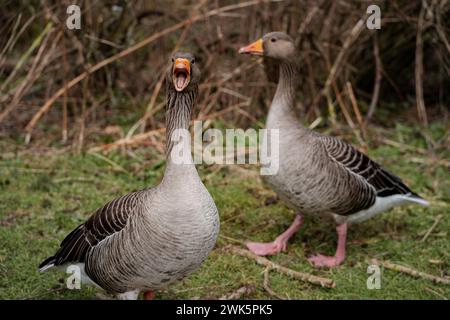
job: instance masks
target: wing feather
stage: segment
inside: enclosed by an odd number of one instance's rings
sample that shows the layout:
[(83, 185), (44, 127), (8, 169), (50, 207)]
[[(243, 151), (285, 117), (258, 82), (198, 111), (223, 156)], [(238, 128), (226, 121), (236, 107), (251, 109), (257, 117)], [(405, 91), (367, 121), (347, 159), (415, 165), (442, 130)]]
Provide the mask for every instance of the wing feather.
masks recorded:
[(94, 213), (85, 223), (79, 226), (66, 236), (66, 238), (62, 241), (59, 249), (54, 256), (43, 261), (39, 267), (41, 270), (52, 264), (57, 265), (62, 265), (68, 263), (73, 263), (84, 262), (89, 251), (105, 239), (118, 233), (126, 226), (129, 219), (137, 210), (142, 204), (142, 195), (143, 191), (138, 191), (126, 195), (113, 200), (97, 210)]
[(413, 192), (402, 182), (400, 178), (391, 173), (372, 160), (367, 156), (350, 145), (337, 138), (328, 136), (322, 136), (321, 139), (330, 158), (350, 172), (363, 178), (371, 186), (375, 189), (377, 196), (381, 197), (385, 197), (398, 194), (405, 195), (410, 195), (418, 197), (418, 195)]

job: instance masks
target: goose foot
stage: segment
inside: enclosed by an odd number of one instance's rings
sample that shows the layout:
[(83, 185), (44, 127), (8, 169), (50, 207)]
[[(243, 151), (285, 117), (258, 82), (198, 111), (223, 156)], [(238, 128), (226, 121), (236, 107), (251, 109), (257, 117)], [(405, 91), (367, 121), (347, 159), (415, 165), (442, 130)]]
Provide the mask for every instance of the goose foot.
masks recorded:
[(314, 265), (316, 267), (326, 267), (330, 268), (335, 267), (341, 264), (344, 260), (344, 258), (340, 258), (335, 256), (327, 256), (319, 254), (315, 256), (313, 256), (308, 258), (308, 261)]
[(346, 244), (347, 225), (348, 224), (344, 223), (337, 226), (336, 230), (338, 235), (338, 242), (335, 256), (326, 256), (321, 254), (308, 258), (308, 261), (316, 267), (327, 267), (331, 268), (340, 265), (344, 262), (346, 254), (345, 248)]
[(281, 251), (285, 251), (287, 247), (287, 241), (283, 242), (284, 241), (280, 241), (278, 238), (274, 241), (269, 243), (247, 242), (246, 245), (249, 250), (253, 253), (259, 256), (274, 255), (281, 252)]
[(153, 299), (155, 295), (153, 291), (145, 291), (144, 294), (144, 300), (153, 300)]
[(289, 228), (275, 239), (274, 241), (269, 243), (247, 242), (246, 245), (249, 250), (253, 253), (259, 256), (274, 255), (281, 252), (286, 250), (288, 241), (299, 229), (303, 222), (302, 216), (298, 214)]

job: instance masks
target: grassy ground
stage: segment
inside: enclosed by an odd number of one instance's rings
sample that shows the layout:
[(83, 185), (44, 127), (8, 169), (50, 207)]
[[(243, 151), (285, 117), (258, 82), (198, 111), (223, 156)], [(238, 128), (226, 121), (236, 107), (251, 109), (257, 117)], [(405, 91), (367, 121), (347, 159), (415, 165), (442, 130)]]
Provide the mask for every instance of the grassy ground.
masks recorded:
[[(399, 175), (417, 192), (432, 202), (432, 206), (428, 208), (417, 206), (397, 208), (350, 229), (348, 241), (348, 257), (343, 266), (332, 270), (314, 270), (304, 258), (316, 252), (333, 254), (335, 245), (334, 227), (326, 221), (308, 219), (305, 226), (291, 241), (287, 252), (269, 259), (294, 270), (308, 272), (335, 280), (337, 288), (327, 289), (294, 280), (273, 270), (270, 274), (270, 286), (280, 297), (294, 299), (441, 299), (450, 297), (450, 286), (434, 285), (429, 281), (388, 270), (382, 270), (381, 290), (368, 290), (366, 286), (368, 259), (373, 257), (398, 263), (435, 275), (448, 277), (450, 262), (449, 219), (450, 177), (448, 164), (449, 152), (441, 149), (433, 158), (416, 151), (425, 145), (417, 129), (400, 126), (385, 137), (405, 144), (400, 148), (385, 145), (373, 146), (369, 154)], [(65, 274), (56, 272), (38, 274), (37, 266), (44, 258), (54, 253), (64, 236), (87, 218), (92, 211), (114, 197), (157, 183), (161, 177), (164, 164), (161, 157), (148, 150), (141, 150), (132, 156), (119, 153), (109, 154), (108, 160), (90, 154), (74, 155), (69, 153), (33, 155), (23, 153), (19, 156), (13, 152), (4, 152), (0, 157), (0, 299), (96, 299), (97, 289), (67, 290), (64, 284)], [(272, 298), (263, 287), (264, 268), (247, 259), (227, 252), (226, 245), (234, 243), (233, 239), (271, 240), (289, 225), (295, 215), (279, 201), (271, 201), (275, 195), (259, 181), (256, 167), (236, 167), (200, 166), (199, 170), (219, 209), (221, 218), (221, 236), (216, 247), (205, 264), (194, 274), (184, 281), (157, 293), (156, 299), (217, 298), (246, 285), (254, 288), (245, 298)], [(420, 241), (439, 215), (443, 217), (425, 241)], [(436, 140), (444, 134), (444, 125), (437, 124), (433, 130)]]

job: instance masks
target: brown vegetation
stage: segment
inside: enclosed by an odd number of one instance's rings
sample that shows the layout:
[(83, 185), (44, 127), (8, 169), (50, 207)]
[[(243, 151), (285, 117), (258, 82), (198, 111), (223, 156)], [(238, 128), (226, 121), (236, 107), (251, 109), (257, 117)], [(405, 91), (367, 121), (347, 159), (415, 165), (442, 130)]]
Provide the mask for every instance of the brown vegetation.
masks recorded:
[[(382, 122), (381, 107), (391, 113), (404, 108), (425, 129), (433, 118), (448, 118), (450, 78), (450, 0), (400, 1), (320, 1), (298, 0), (272, 1), (259, 0), (237, 1), (226, 0), (178, 1), (95, 1), (83, 0), (75, 1), (82, 9), (82, 30), (68, 30), (65, 25), (67, 6), (74, 1), (6, 1), (0, 9), (0, 137), (17, 141), (26, 141), (36, 145), (47, 145), (62, 142), (79, 150), (106, 145), (108, 149), (129, 144), (157, 143), (162, 139), (163, 75), (171, 51), (186, 50), (194, 52), (201, 66), (203, 77), (196, 118), (217, 119), (236, 127), (258, 125), (273, 94), (276, 67), (268, 69), (266, 78), (260, 61), (239, 57), (236, 49), (269, 31), (284, 30), (296, 39), (304, 62), (302, 85), (299, 94), (299, 111), (306, 121), (338, 128), (340, 122), (347, 124), (363, 146), (367, 137), (366, 126), (369, 121)], [(367, 30), (365, 23), (367, 6), (374, 2), (382, 8), (382, 30)]]

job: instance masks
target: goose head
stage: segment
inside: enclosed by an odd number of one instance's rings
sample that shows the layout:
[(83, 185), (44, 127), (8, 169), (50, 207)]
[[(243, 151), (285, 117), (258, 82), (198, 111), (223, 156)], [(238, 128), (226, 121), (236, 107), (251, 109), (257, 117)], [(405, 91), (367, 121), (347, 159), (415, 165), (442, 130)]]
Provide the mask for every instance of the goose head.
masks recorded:
[(200, 72), (195, 62), (195, 58), (193, 54), (186, 52), (175, 52), (171, 58), (171, 62), (166, 74), (167, 82), (168, 86), (178, 92), (186, 92), (191, 90), (197, 86), (200, 79)]
[(283, 32), (271, 32), (266, 34), (261, 38), (254, 42), (246, 46), (239, 49), (239, 54), (248, 54), (252, 55), (269, 57), (274, 59), (281, 60), (290, 60), (295, 58), (296, 52), (295, 45), (293, 40), (290, 36)]

